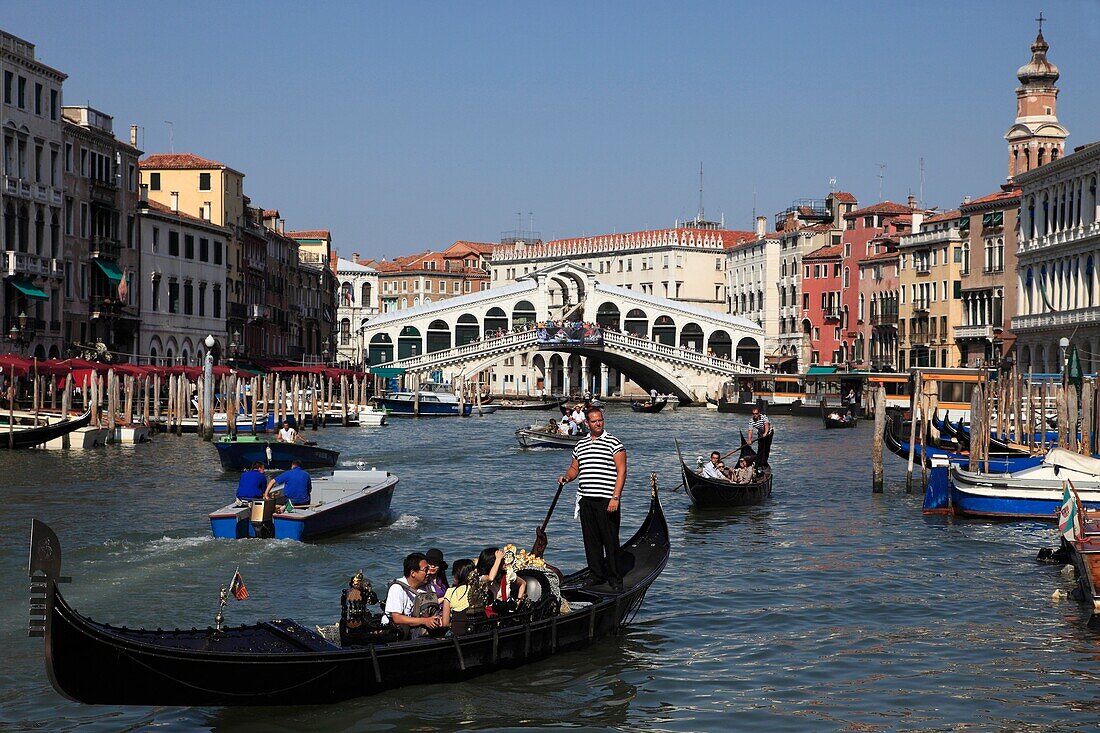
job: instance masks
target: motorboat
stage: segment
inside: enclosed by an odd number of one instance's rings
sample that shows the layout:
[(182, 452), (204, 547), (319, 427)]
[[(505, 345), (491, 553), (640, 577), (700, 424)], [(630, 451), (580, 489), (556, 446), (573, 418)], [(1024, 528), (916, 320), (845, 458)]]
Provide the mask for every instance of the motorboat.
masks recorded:
[(472, 405), (468, 403), (464, 405), (455, 394), (436, 386), (425, 385), (422, 389), (415, 391), (400, 391), (376, 398), (376, 403), (390, 411), (395, 416), (421, 415), (426, 416), (437, 416), (458, 415), (469, 416), (472, 411)]
[(256, 462), (262, 462), (267, 468), (282, 469), (290, 468), (292, 461), (300, 461), (303, 469), (335, 467), (340, 455), (339, 451), (323, 448), (309, 442), (284, 442), (261, 436), (240, 435), (223, 437), (214, 443), (224, 470), (241, 470), (250, 468)]
[(1040, 464), (1006, 473), (992, 473), (972, 472), (954, 464), (949, 468), (949, 489), (954, 512), (963, 515), (1047, 519), (1054, 520), (1062, 503), (1064, 489), (1067, 482), (1072, 484), (1086, 508), (1100, 509), (1100, 460), (1062, 449), (1053, 449), (1044, 456)]

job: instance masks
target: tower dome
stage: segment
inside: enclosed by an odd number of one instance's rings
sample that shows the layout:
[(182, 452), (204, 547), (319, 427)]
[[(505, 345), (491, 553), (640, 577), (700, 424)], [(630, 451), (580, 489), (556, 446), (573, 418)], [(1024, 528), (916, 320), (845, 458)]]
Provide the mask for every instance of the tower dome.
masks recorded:
[(1029, 62), (1018, 69), (1017, 76), (1021, 83), (1025, 85), (1033, 85), (1051, 86), (1057, 81), (1060, 75), (1058, 68), (1046, 58), (1046, 54), (1049, 49), (1049, 45), (1045, 40), (1040, 30), (1035, 40), (1031, 46), (1032, 57)]

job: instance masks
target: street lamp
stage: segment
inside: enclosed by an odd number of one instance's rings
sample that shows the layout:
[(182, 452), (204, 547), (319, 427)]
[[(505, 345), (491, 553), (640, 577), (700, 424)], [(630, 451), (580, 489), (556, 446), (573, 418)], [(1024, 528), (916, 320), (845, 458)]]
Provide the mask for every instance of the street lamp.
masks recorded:
[(1070, 340), (1066, 337), (1062, 337), (1059, 341), (1059, 346), (1062, 358), (1062, 368), (1063, 384), (1065, 381), (1066, 373), (1068, 369), (1068, 349), (1070, 345)]
[(214, 400), (213, 367), (213, 348), (216, 342), (212, 335), (208, 335), (204, 341), (206, 352), (204, 360), (203, 418), (202, 433), (202, 440), (211, 441), (213, 437), (213, 404)]
[(231, 340), (227, 348), (227, 361), (234, 365), (241, 351), (241, 346), (240, 341), (241, 335), (239, 330), (234, 330), (231, 336)]
[(16, 321), (12, 326), (8, 333), (8, 337), (12, 344), (16, 346), (19, 350), (21, 354), (33, 338), (33, 330), (29, 325), (29, 320), (27, 315), (24, 310), (17, 316)]

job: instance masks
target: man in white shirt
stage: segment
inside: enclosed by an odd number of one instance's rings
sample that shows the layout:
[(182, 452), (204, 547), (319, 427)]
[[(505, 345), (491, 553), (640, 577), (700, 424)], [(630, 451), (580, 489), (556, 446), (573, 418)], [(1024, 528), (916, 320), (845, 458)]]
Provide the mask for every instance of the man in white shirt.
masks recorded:
[(440, 628), (441, 619), (437, 616), (420, 618), (412, 615), (416, 596), (421, 586), (425, 584), (428, 570), (428, 560), (423, 553), (412, 553), (406, 557), (403, 566), (404, 578), (394, 580), (389, 588), (385, 604), (385, 612), (382, 619), (383, 624), (393, 624), (412, 628), (421, 627), (428, 629)]
[(717, 468), (721, 460), (721, 454), (717, 451), (713, 451), (710, 455), (710, 461), (703, 466), (702, 475), (707, 478), (722, 480), (727, 480), (725, 475)]
[(298, 432), (290, 426), (288, 421), (284, 421), (278, 435), (278, 441), (281, 442), (292, 443), (299, 442)]

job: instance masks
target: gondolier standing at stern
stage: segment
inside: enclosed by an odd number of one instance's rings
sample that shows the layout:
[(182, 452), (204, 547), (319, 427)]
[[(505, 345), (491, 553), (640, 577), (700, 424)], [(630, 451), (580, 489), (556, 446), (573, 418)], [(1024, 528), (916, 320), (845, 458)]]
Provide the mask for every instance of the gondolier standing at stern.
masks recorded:
[(614, 591), (623, 591), (623, 581), (619, 564), (619, 550), (620, 504), (627, 473), (627, 456), (623, 442), (604, 431), (604, 414), (599, 408), (590, 408), (585, 412), (590, 433), (581, 439), (573, 451), (571, 465), (559, 479), (563, 485), (580, 476), (575, 516), (579, 516), (587, 562), (593, 576), (593, 584), (607, 584)]
[(759, 438), (757, 464), (757, 468), (766, 468), (770, 467), (768, 463), (771, 445), (774, 433), (768, 417), (762, 413), (760, 406), (757, 404), (752, 407), (748, 440), (751, 444), (755, 436)]

